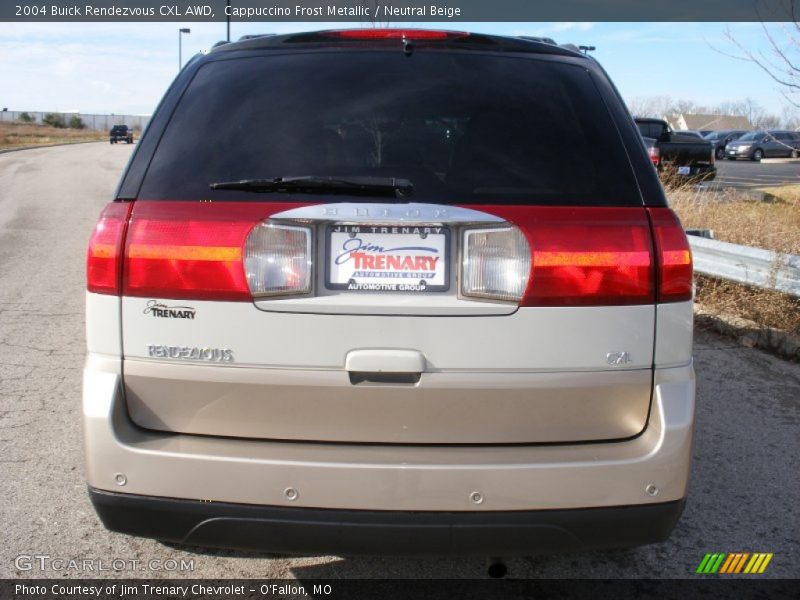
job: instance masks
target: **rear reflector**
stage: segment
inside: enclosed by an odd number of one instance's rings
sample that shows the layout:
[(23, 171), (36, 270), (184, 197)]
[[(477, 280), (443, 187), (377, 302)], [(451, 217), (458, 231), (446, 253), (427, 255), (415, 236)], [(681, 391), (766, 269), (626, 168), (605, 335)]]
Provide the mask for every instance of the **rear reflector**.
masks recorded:
[(659, 266), (658, 287), (658, 302), (675, 302), (688, 300), (692, 299), (692, 276), (693, 272), (691, 250), (685, 233), (679, 219), (670, 208), (648, 208), (652, 222)]
[(100, 216), (90, 239), (87, 255), (87, 289), (91, 292), (116, 295), (120, 294), (120, 285), (122, 248), (128, 217), (133, 204), (125, 202), (112, 202), (105, 207)]
[(244, 245), (250, 231), (271, 214), (297, 207), (298, 204), (273, 203), (267, 204), (243, 202), (137, 201), (131, 217), (126, 240), (123, 273), (123, 295), (181, 299), (250, 301), (252, 297), (244, 269)]
[(505, 301), (519, 301), (525, 291), (530, 273), (531, 255), (525, 235), (516, 226), (490, 229), (466, 229), (463, 235), (461, 289), (462, 295)]
[(470, 35), (466, 32), (445, 31), (439, 30), (413, 29), (353, 29), (351, 30), (337, 30), (322, 32), (319, 34), (329, 37), (336, 37), (341, 39), (360, 40), (397, 39), (416, 40), (441, 40), (462, 38)]
[(518, 226), (526, 236), (531, 250), (532, 261), (531, 274), (520, 304), (524, 306), (580, 306), (648, 304), (654, 302), (654, 275), (650, 226), (644, 208), (550, 207), (484, 206), (472, 208), (494, 214)]
[(312, 242), (313, 236), (311, 227), (292, 226), (266, 222), (258, 224), (248, 236), (245, 246), (245, 265), (246, 277), (253, 296), (301, 295), (310, 293), (312, 289)]

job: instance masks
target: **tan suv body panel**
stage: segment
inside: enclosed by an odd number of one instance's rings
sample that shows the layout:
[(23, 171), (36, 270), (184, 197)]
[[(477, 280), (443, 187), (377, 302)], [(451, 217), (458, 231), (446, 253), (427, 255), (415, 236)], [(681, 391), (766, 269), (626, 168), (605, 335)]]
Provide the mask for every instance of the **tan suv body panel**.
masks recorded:
[[(228, 302), (183, 302), (196, 310), (194, 319), (154, 319), (146, 310), (148, 298), (122, 298), (125, 389), (131, 418), (144, 429), (249, 438), (319, 441), (442, 444), (453, 443), (482, 444), (564, 442), (619, 439), (636, 435), (644, 429), (650, 406), (656, 306), (521, 308), (511, 315), (484, 317), (391, 317), (371, 315), (321, 315), (264, 312), (251, 304)], [(357, 382), (346, 369), (349, 355), (374, 353), (374, 360), (362, 361), (376, 371), (392, 371), (402, 352), (420, 357), (421, 372), (409, 382)], [(230, 350), (232, 361), (225, 362), (149, 356), (153, 344), (173, 348), (212, 348)], [(609, 355), (625, 352), (626, 362), (609, 365)], [(382, 367), (381, 352), (388, 357)]]

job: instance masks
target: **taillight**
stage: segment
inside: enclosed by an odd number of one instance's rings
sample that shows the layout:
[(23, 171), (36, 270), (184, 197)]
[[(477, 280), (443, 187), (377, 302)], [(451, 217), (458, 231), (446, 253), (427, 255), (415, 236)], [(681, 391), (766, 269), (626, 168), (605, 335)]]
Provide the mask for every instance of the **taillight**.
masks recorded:
[(648, 147), (648, 154), (653, 165), (658, 167), (660, 163), (660, 148), (653, 146)]
[(484, 206), (473, 208), (496, 215), (516, 225), (525, 234), (531, 253), (531, 270), (527, 286), (520, 302), (521, 306), (580, 306), (648, 304), (654, 301), (654, 281), (651, 236), (647, 215), (642, 208), (547, 207)]
[(487, 229), (466, 229), (463, 234), (461, 291), (462, 295), (498, 300), (517, 301), (521, 299), (526, 288), (530, 271), (531, 255), (526, 237), (516, 226)]
[(271, 214), (295, 207), (299, 204), (237, 202), (151, 201), (137, 201), (131, 217), (126, 240), (123, 273), (123, 294), (131, 296), (145, 296), (159, 298), (248, 301), (252, 299), (244, 264), (244, 248), (249, 232)]
[(692, 259), (690, 247), (685, 233), (678, 218), (670, 208), (648, 208), (652, 223), (658, 262), (658, 272), (657, 295), (658, 302), (674, 302), (690, 300), (692, 296)]
[(87, 255), (87, 289), (91, 292), (116, 295), (120, 294), (120, 285), (122, 249), (126, 226), (132, 203), (120, 202), (113, 202), (106, 205), (99, 218), (90, 239)]
[(307, 227), (283, 225), (266, 222), (256, 226), (249, 235), (246, 242), (244, 259), (246, 276), (249, 288), (253, 296), (299, 295), (311, 293), (312, 287), (312, 229)]
[(384, 39), (427, 40), (441, 40), (461, 38), (470, 35), (466, 32), (418, 29), (387, 29), (375, 28), (373, 29), (358, 29), (336, 30), (321, 32), (320, 35), (352, 40), (375, 40)]

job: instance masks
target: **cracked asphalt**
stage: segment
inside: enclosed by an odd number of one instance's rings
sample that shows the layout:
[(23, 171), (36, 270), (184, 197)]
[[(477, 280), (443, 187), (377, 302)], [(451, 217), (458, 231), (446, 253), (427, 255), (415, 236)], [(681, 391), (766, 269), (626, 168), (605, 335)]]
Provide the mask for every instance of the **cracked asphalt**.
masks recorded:
[[(310, 557), (294, 558), (189, 549), (109, 533), (101, 527), (87, 498), (84, 481), (80, 412), (81, 369), (84, 356), (84, 253), (89, 234), (101, 207), (108, 201), (132, 148), (124, 145), (86, 144), (0, 154), (0, 499), (0, 577), (75, 577), (93, 574), (51, 569), (18, 569), (17, 556), (42, 556), (99, 560), (146, 561), (172, 558), (194, 560), (194, 571), (181, 573), (167, 570), (145, 571), (146, 566), (98, 574), (107, 577), (268, 577), (281, 578), (400, 577), (484, 577), (486, 564), (482, 559), (435, 559)], [(662, 544), (629, 550), (513, 559), (507, 563), (511, 577), (691, 577), (705, 552), (762, 551), (776, 554), (764, 576), (800, 578), (800, 366), (707, 332), (697, 332), (695, 353), (698, 382), (698, 410), (692, 481), (686, 511), (670, 539)]]

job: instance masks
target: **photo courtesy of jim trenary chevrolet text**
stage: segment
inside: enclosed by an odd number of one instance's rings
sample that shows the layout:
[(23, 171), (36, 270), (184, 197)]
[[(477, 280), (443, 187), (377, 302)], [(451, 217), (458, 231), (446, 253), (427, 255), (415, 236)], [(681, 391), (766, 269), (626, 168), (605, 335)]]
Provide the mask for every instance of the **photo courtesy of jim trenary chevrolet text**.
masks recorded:
[(797, 598), (800, 563), (800, 0), (598, 0), (11, 0), (0, 4), (0, 524), (0, 599), (139, 599), (685, 597)]

